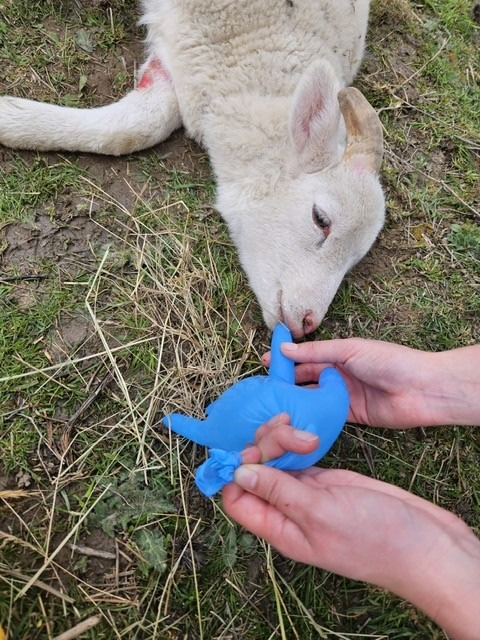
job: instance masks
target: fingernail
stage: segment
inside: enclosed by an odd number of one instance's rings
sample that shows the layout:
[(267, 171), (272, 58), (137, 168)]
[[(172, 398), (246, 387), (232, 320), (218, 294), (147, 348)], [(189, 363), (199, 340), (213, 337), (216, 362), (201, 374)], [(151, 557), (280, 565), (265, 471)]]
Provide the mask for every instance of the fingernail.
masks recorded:
[(250, 468), (246, 465), (243, 465), (236, 469), (234, 476), (234, 481), (243, 488), (247, 490), (253, 490), (257, 483), (258, 477), (257, 473)]
[(285, 343), (281, 343), (281, 350), (285, 352), (292, 352), (298, 349), (298, 345), (296, 343), (292, 343), (284, 342)]
[(318, 439), (318, 437), (316, 434), (306, 431), (298, 430), (294, 430), (294, 437), (302, 441), (309, 442), (311, 442)]

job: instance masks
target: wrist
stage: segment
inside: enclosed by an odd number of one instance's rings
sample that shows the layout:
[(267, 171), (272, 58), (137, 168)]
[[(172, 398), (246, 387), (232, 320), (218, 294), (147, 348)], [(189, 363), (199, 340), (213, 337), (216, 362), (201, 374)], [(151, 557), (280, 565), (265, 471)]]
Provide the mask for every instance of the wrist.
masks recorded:
[[(444, 536), (444, 542), (436, 545), (436, 551), (429, 557), (427, 565), (413, 557), (410, 569), (414, 576), (409, 575), (406, 582), (402, 581), (390, 590), (409, 601), (420, 609), (455, 640), (475, 640), (479, 638), (480, 620), (480, 541), (466, 526), (463, 533), (452, 536), (445, 532), (439, 535)], [(428, 557), (429, 550), (425, 549), (425, 556)]]
[(429, 354), (432, 374), (429, 397), (436, 417), (436, 424), (472, 425), (480, 425), (480, 345), (442, 352)]

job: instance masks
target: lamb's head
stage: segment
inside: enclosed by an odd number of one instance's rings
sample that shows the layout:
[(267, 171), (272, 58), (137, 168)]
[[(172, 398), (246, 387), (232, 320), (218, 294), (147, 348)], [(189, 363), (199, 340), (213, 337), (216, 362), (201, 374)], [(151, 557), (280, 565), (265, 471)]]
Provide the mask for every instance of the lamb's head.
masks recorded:
[(296, 339), (314, 330), (321, 322), (346, 272), (367, 253), (381, 228), (384, 220), (384, 199), (378, 176), (382, 155), (382, 130), (378, 116), (360, 92), (352, 88), (340, 90), (331, 66), (321, 62), (305, 75), (296, 91), (288, 120), (288, 135), (274, 141), (270, 149), (257, 152), (258, 161), (253, 156), (250, 169), (230, 180), (219, 180), (218, 207), (226, 219), (251, 286), (261, 306), (266, 323), (272, 328), (278, 321), (286, 322)]

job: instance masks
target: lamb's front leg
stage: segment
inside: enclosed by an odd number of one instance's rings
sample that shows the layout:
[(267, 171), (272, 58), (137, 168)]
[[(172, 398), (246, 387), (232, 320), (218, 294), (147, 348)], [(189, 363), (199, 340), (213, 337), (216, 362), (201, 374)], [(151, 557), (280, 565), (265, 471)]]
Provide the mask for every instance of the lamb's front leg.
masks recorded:
[(171, 77), (158, 58), (152, 55), (142, 67), (138, 87), (118, 102), (103, 107), (84, 109), (65, 107), (12, 97), (0, 97), (0, 144), (15, 148), (42, 150), (61, 150), (90, 152), (103, 154), (120, 155), (147, 148), (164, 140), (182, 124), (180, 112)]

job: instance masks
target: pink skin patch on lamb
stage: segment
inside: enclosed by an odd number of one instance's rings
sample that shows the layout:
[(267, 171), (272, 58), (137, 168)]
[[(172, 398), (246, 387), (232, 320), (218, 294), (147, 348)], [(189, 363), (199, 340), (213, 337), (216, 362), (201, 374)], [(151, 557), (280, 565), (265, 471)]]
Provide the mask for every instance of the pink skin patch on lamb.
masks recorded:
[(155, 81), (162, 80), (171, 82), (171, 78), (169, 73), (164, 67), (159, 59), (154, 57), (149, 62), (143, 73), (137, 86), (137, 89), (145, 89), (152, 85)]

